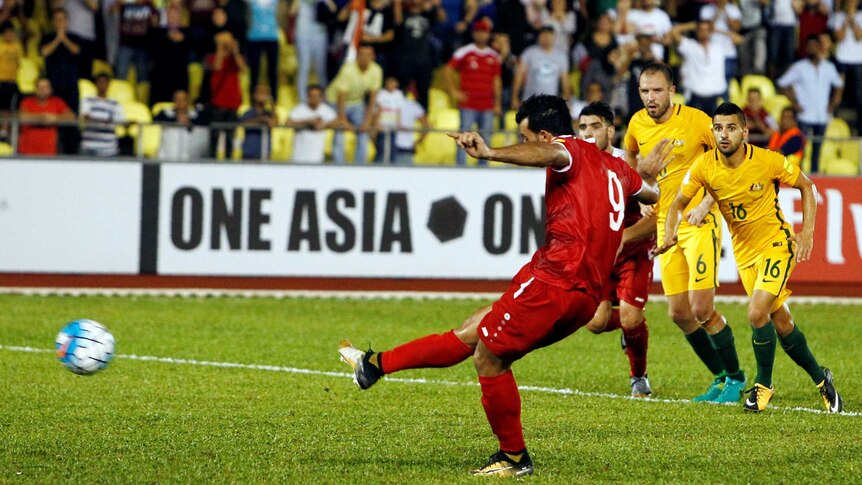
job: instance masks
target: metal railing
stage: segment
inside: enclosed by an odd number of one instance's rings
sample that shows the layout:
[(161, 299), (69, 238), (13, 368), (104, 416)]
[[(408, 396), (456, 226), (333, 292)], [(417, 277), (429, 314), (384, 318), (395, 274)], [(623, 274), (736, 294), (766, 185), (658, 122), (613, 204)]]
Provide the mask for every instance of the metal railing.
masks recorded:
[[(126, 150), (118, 157), (152, 161), (237, 161), (247, 163), (277, 163), (292, 162), (293, 158), (285, 155), (293, 153), (293, 135), (301, 129), (278, 125), (274, 127), (238, 122), (218, 122), (186, 125), (176, 123), (136, 122), (113, 124), (120, 146)], [(375, 157), (364, 163), (398, 164), (405, 163), (402, 148), (393, 145), (396, 132), (412, 132), (414, 136), (425, 135), (421, 143), (414, 143), (410, 163), (426, 165), (451, 165), (455, 163), (456, 144), (444, 134), (452, 129), (433, 129), (397, 130), (385, 129), (378, 132), (383, 135), (378, 138), (368, 133), (368, 147), (375, 147)], [(83, 133), (88, 125), (105, 127), (105, 123), (85, 122), (79, 120), (47, 122), (22, 121), (17, 116), (1, 120), (9, 125), (9, 143), (0, 152), (0, 156), (19, 156), (18, 147), (22, 132), (30, 126), (53, 127)], [(855, 176), (860, 174), (859, 162), (862, 158), (862, 137), (837, 138), (825, 137), (808, 137), (809, 146), (813, 141), (820, 141), (823, 155), (831, 157), (834, 151), (844, 160), (854, 161), (856, 165)], [(495, 130), (488, 141), (493, 146), (516, 143), (519, 137), (515, 131)], [(260, 155), (251, 158), (245, 157), (241, 148), (249, 131), (260, 131), (259, 145), (253, 152)], [(325, 150), (330, 156), (325, 159), (330, 162), (334, 146), (334, 132), (341, 131), (359, 136), (357, 131), (332, 128), (321, 130), (321, 136), (327, 137)], [(75, 157), (80, 153), (58, 153), (56, 157)], [(821, 166), (828, 166), (829, 162), (821, 157)], [(766, 141), (761, 137), (753, 137), (750, 141)]]

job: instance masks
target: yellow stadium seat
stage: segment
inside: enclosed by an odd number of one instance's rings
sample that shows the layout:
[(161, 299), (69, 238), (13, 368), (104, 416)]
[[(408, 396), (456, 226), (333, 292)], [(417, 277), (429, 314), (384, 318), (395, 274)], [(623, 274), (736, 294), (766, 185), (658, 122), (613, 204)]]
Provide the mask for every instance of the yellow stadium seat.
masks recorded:
[(250, 70), (246, 69), (240, 73), (240, 87), (242, 99), (242, 104), (247, 105), (251, 103), (249, 91), (250, 83)]
[(294, 129), (290, 128), (275, 128), (272, 130), (272, 147), (271, 160), (281, 162), (286, 162), (291, 161), (294, 133)]
[(192, 100), (197, 100), (199, 96), (204, 76), (203, 68), (200, 63), (190, 63), (188, 67), (189, 87), (188, 85), (189, 99)]
[(276, 104), (289, 110), (293, 108), (298, 102), (298, 97), (296, 93), (296, 89), (292, 86), (286, 85), (280, 85), (277, 92)]
[(173, 102), (159, 102), (154, 104), (152, 108), (151, 113), (154, 118), (160, 113), (166, 109), (175, 107)]
[[(144, 103), (134, 102), (127, 102), (122, 104), (125, 117), (128, 122), (132, 123), (127, 130), (128, 135), (134, 138), (136, 143), (136, 153), (142, 153), (149, 158), (155, 158), (158, 152), (160, 136), (160, 128), (156, 126), (152, 125), (152, 117), (150, 109)], [(143, 144), (139, 149), (137, 145), (142, 143)], [(143, 132), (143, 136), (139, 135)]]
[(777, 94), (767, 98), (763, 98), (763, 106), (777, 123), (781, 118), (781, 113), (785, 107), (792, 106), (792, 102), (785, 95)]
[(581, 99), (581, 88), (582, 72), (578, 69), (573, 69), (570, 73), (570, 84), (572, 95), (576, 99)]
[[(428, 133), (423, 142), (416, 147), (415, 164), (441, 164), (454, 165), (456, 153), (456, 145), (452, 139), (447, 136), (445, 132), (439, 131)], [(429, 114), (429, 121), (433, 130), (459, 131), (460, 125), (460, 112), (456, 109), (445, 109)]]
[(0, 142), (0, 157), (7, 157), (13, 155), (13, 148), (11, 144), (3, 142)]
[(129, 81), (116, 79), (111, 79), (108, 89), (107, 98), (115, 100), (122, 104), (136, 101), (135, 88)]
[(685, 96), (681, 93), (675, 93), (672, 97), (673, 104), (676, 105), (685, 105), (686, 103)]
[(431, 112), (441, 109), (450, 109), (452, 107), (449, 95), (443, 90), (435, 88), (430, 88), (428, 95), (428, 110)]
[(734, 78), (730, 80), (729, 89), (729, 93), (730, 101), (738, 106), (743, 107), (747, 104), (747, 100), (742, 94), (740, 83)]
[(843, 119), (833, 118), (827, 126), (824, 136), (825, 138), (821, 147), (820, 169), (821, 173), (833, 175), (859, 175), (859, 142), (851, 139), (852, 135), (848, 124)]
[(78, 81), (79, 94), (79, 98), (83, 99), (87, 97), (94, 96), (97, 94), (97, 90), (93, 82), (88, 79), (80, 78)]
[(288, 120), (290, 109), (286, 107), (277, 105), (273, 107), (276, 117), (277, 122), (280, 124), (284, 124)]
[(761, 91), (762, 99), (768, 99), (776, 94), (776, 90), (772, 80), (767, 77), (762, 75), (750, 74), (743, 76), (740, 87), (742, 97), (747, 99), (748, 91), (753, 88), (757, 88)]
[(22, 58), (19, 62), (19, 67), (17, 75), (17, 80), (18, 88), (21, 93), (29, 94), (35, 92), (35, 86), (40, 74), (38, 65), (32, 58)]

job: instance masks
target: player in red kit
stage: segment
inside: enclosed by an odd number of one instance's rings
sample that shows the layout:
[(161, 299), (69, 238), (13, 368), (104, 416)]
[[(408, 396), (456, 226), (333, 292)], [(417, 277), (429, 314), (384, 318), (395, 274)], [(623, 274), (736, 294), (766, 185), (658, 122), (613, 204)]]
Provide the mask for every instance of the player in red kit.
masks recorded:
[[(610, 276), (607, 280), (601, 302), (595, 316), (585, 327), (593, 333), (602, 333), (622, 329), (624, 347), (630, 363), (630, 378), (631, 396), (644, 398), (652, 393), (647, 374), (647, 351), (649, 334), (644, 312), (652, 279), (653, 262), (649, 252), (655, 247), (655, 216), (643, 217), (640, 204), (635, 199), (629, 199), (626, 204), (624, 222), (623, 243)], [(615, 147), (611, 143), (615, 134), (614, 120), (615, 116), (614, 109), (605, 102), (594, 102), (585, 107), (579, 114), (576, 124), (579, 138), (594, 142), (599, 149), (624, 161), (625, 151)], [(654, 155), (667, 159), (672, 145), (666, 140), (656, 146)]]
[(449, 133), (470, 156), (518, 165), (546, 168), (546, 241), (514, 278), (506, 291), (491, 307), (478, 310), (458, 328), (443, 334), (426, 336), (383, 352), (361, 351), (345, 341), (339, 350), (342, 359), (353, 367), (355, 383), (366, 390), (385, 374), (412, 368), (453, 366), (472, 356), (478, 373), (485, 413), (492, 430), (499, 440), (499, 451), (490, 457), (487, 464), (471, 472), (477, 475), (518, 476), (532, 474), (533, 466), (526, 449), (521, 422), (521, 399), (511, 368), (512, 363), (533, 350), (558, 342), (591, 320), (601, 297), (604, 281), (610, 273), (622, 235), (625, 205), (629, 196), (650, 205), (659, 199), (654, 180), (644, 180), (624, 162), (600, 151), (593, 144), (574, 138), (571, 118), (565, 101), (557, 96), (540, 95), (529, 98), (521, 106), (516, 117), (523, 142), (509, 147), (489, 148), (478, 132)]

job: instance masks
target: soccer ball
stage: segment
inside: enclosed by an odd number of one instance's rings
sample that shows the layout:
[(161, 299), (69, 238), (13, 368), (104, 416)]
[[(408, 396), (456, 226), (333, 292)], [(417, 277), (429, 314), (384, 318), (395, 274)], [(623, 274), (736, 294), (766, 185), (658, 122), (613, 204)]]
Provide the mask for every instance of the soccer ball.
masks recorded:
[(55, 344), (56, 354), (61, 363), (72, 372), (82, 375), (89, 375), (104, 369), (113, 358), (115, 344), (115, 340), (113, 336), (104, 325), (89, 319), (79, 319), (66, 324), (57, 335)]

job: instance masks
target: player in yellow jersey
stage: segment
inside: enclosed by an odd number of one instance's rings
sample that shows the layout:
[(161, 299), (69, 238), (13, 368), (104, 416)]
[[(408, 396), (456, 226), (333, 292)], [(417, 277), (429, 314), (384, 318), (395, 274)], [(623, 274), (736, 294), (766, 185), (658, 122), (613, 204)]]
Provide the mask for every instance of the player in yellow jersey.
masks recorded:
[[(740, 368), (732, 331), (726, 320), (714, 307), (714, 300), (720, 251), (721, 227), (712, 197), (698, 195), (686, 209), (686, 219), (680, 228), (679, 243), (660, 258), (662, 282), (668, 301), (670, 317), (683, 332), (695, 352), (715, 378), (706, 393), (696, 397), (693, 401), (738, 402), (745, 387), (745, 374)], [(672, 71), (663, 62), (646, 65), (639, 78), (638, 88), (644, 107), (632, 116), (624, 141), (627, 161), (643, 173), (657, 176), (662, 196), (657, 206), (657, 241), (662, 241), (667, 210), (678, 190), (680, 182), (694, 159), (714, 146), (710, 118), (700, 110), (672, 103), (675, 92)], [(663, 140), (671, 140), (673, 147), (670, 163), (665, 166), (650, 163), (640, 155), (648, 153)]]
[[(840, 412), (844, 405), (834, 387), (831, 371), (819, 365), (809, 349), (805, 337), (793, 321), (786, 302), (790, 292), (785, 285), (796, 264), (808, 260), (812, 250), (816, 202), (814, 183), (781, 154), (745, 143), (748, 133), (745, 116), (737, 104), (723, 103), (716, 110), (713, 120), (713, 133), (718, 147), (702, 155), (693, 163), (668, 211), (663, 241), (657, 252), (668, 250), (675, 244), (682, 210), (705, 189), (718, 201), (719, 208), (729, 227), (741, 280), (750, 298), (748, 316), (752, 329), (752, 341), (757, 367), (755, 383), (744, 405), (744, 409), (755, 412), (764, 411), (773, 394), (772, 371), (776, 346), (776, 331), (782, 347), (791, 358), (808, 373), (820, 391), (827, 413)], [(778, 182), (801, 190), (803, 217), (801, 232), (794, 235), (778, 204)]]

